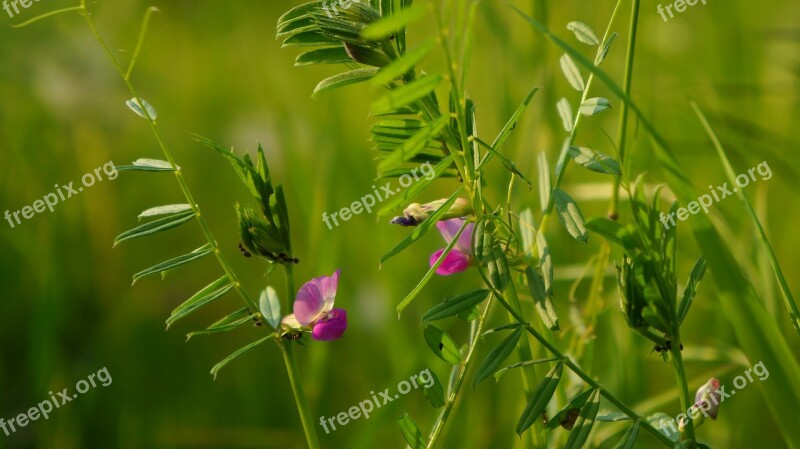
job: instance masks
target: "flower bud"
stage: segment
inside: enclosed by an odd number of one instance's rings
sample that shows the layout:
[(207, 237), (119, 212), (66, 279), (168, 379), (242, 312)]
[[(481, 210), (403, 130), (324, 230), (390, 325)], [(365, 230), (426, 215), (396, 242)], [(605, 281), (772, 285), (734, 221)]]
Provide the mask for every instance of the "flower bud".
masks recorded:
[[(413, 203), (404, 210), (404, 216), (400, 217), (396, 217), (391, 220), (389, 224), (396, 224), (407, 227), (410, 226), (416, 226), (422, 223), (447, 202), (447, 199), (441, 199), (436, 201), (421, 205), (417, 203)], [(440, 217), (439, 221), (443, 221), (455, 218), (461, 218), (475, 213), (469, 201), (463, 198), (457, 198), (450, 208), (444, 215)]]
[(278, 237), (274, 226), (271, 226), (260, 214), (250, 207), (237, 204), (236, 208), (240, 231), (241, 242), (245, 249), (253, 253), (265, 257), (271, 260), (278, 259), (280, 255), (286, 252), (285, 248)]

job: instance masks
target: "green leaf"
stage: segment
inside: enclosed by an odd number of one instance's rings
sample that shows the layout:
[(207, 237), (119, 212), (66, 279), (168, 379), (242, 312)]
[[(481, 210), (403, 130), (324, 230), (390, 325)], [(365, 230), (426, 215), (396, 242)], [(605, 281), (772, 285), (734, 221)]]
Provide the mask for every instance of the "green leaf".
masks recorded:
[(560, 426), (564, 427), (565, 425), (569, 424), (569, 429), (573, 428), (577, 416), (571, 417), (571, 413), (574, 412), (578, 413), (584, 406), (593, 392), (593, 389), (588, 389), (578, 394), (554, 416), (549, 420), (545, 426), (545, 429), (552, 430)]
[(126, 101), (126, 105), (135, 113), (141, 117), (146, 119), (155, 121), (157, 118), (157, 112), (147, 101), (143, 99), (141, 105), (135, 97), (131, 99)]
[(138, 218), (140, 219), (163, 215), (173, 214), (186, 211), (192, 209), (191, 205), (187, 204), (173, 204), (169, 205), (154, 207), (146, 210), (139, 214)]
[(229, 278), (225, 275), (205, 287), (174, 309), (170, 317), (166, 321), (168, 330), (172, 324), (208, 304), (221, 297), (233, 288), (234, 284), (230, 283)]
[(573, 238), (584, 242), (588, 242), (588, 234), (585, 227), (583, 215), (577, 205), (572, 198), (561, 189), (556, 188), (552, 192), (558, 216), (562, 224)]
[(372, 104), (372, 114), (384, 114), (402, 108), (415, 102), (431, 94), (442, 81), (441, 75), (431, 75), (422, 77), (402, 86), (392, 90)]
[(479, 383), (493, 374), (510, 355), (516, 346), (525, 331), (525, 328), (519, 327), (513, 333), (508, 336), (497, 346), (492, 349), (478, 368), (472, 383), (473, 388)]
[(411, 449), (425, 449), (425, 439), (414, 420), (406, 413), (404, 412), (398, 420), (398, 424), (405, 439)]
[(550, 170), (546, 152), (540, 152), (537, 161), (537, 165), (539, 177), (539, 193), (541, 209), (542, 213), (545, 213), (550, 199), (551, 187)]
[(431, 38), (420, 43), (400, 57), (381, 69), (371, 82), (372, 86), (380, 86), (389, 84), (393, 81), (402, 77), (413, 70), (430, 52), (435, 47), (435, 40)]
[(423, 393), (433, 408), (438, 409), (445, 405), (444, 387), (437, 376), (433, 371), (427, 370), (432, 379), (432, 385), (423, 389)]
[(341, 41), (328, 36), (318, 31), (305, 31), (293, 35), (284, 40), (281, 48), (292, 47), (328, 46), (333, 46), (342, 45)]
[(187, 335), (187, 342), (192, 338), (199, 335), (204, 335), (225, 332), (233, 330), (246, 323), (252, 322), (253, 318), (248, 308), (244, 307), (236, 311), (209, 325), (206, 329), (192, 332)]
[(542, 358), (544, 359), (528, 360), (524, 361), (515, 363), (511, 365), (504, 367), (495, 372), (494, 376), (496, 381), (499, 381), (500, 377), (506, 372), (513, 369), (519, 368), (545, 363), (552, 362), (560, 360), (556, 358)]
[(279, 299), (275, 290), (271, 286), (267, 286), (260, 294), (259, 305), (260, 312), (265, 319), (272, 327), (277, 329), (281, 320), (281, 307)]
[(509, 136), (512, 130), (514, 130), (523, 113), (527, 108), (535, 94), (539, 91), (539, 87), (536, 87), (531, 90), (506, 123), (493, 141), (491, 147), (494, 151), (499, 152)]
[(588, 405), (583, 408), (575, 425), (570, 434), (570, 436), (564, 447), (566, 449), (580, 449), (586, 442), (593, 425), (598, 411), (600, 400), (600, 392), (596, 388), (590, 396)]
[(595, 59), (594, 65), (599, 66), (605, 59), (607, 55), (611, 45), (613, 41), (620, 35), (614, 31), (604, 43), (602, 47), (598, 49), (598, 52)]
[(470, 310), (485, 300), (489, 294), (489, 290), (485, 289), (479, 289), (450, 298), (446, 299), (442, 303), (438, 304), (429, 310), (423, 315), (422, 320), (424, 322), (434, 321), (444, 319)]
[(436, 224), (443, 215), (448, 212), (453, 203), (454, 203), (463, 189), (462, 185), (432, 214), (412, 230), (410, 234), (381, 258), (380, 263), (383, 264), (392, 257), (398, 254), (413, 244), (429, 232)]
[(426, 342), (437, 357), (452, 365), (457, 365), (463, 360), (458, 346), (451, 336), (434, 325), (428, 325), (423, 332)]
[(579, 69), (573, 60), (569, 55), (565, 54), (560, 58), (560, 65), (565, 76), (570, 85), (579, 92), (583, 92), (585, 88), (585, 84)]
[(133, 162), (132, 165), (124, 166), (117, 166), (114, 168), (118, 171), (173, 171), (180, 170), (179, 166), (173, 167), (169, 162), (161, 160), (144, 158), (140, 158)]
[(408, 204), (410, 200), (414, 198), (432, 184), (434, 180), (439, 177), (450, 168), (455, 158), (454, 154), (450, 154), (439, 163), (434, 166), (434, 176), (430, 179), (426, 177), (420, 179), (411, 186), (403, 191), (402, 193), (384, 201), (383, 205), (378, 212), (378, 216), (382, 217), (392, 212), (400, 205)]
[(616, 160), (602, 153), (594, 151), (585, 147), (573, 147), (569, 147), (568, 155), (578, 164), (590, 170), (598, 173), (616, 175), (621, 175), (620, 165)]
[(618, 422), (631, 420), (631, 417), (621, 412), (605, 412), (604, 414), (596, 417), (596, 421), (601, 422)]
[(560, 381), (563, 370), (563, 362), (558, 362), (548, 373), (533, 393), (517, 424), (516, 432), (519, 436), (528, 429), (535, 421), (541, 417), (552, 397)]
[(633, 448), (638, 437), (640, 427), (640, 423), (641, 422), (637, 421), (627, 430), (620, 441), (615, 447), (615, 449), (633, 449)]
[(334, 47), (330, 48), (316, 49), (299, 54), (295, 61), (295, 66), (303, 66), (319, 64), (333, 64), (350, 63), (354, 62), (350, 56), (347, 53), (344, 47)]
[(557, 108), (560, 116), (562, 120), (563, 126), (566, 131), (571, 132), (573, 128), (573, 114), (571, 106), (569, 102), (563, 97), (557, 104)]
[(589, 26), (584, 23), (578, 21), (574, 21), (567, 24), (567, 29), (573, 32), (578, 40), (586, 44), (591, 45), (599, 45), (600, 41), (594, 32)]
[(234, 360), (244, 354), (255, 348), (261, 344), (271, 339), (276, 338), (276, 334), (273, 333), (269, 335), (247, 345), (239, 349), (214, 366), (211, 370), (211, 373), (216, 381), (216, 379), (218, 374), (220, 370), (229, 364)]
[(588, 99), (583, 102), (580, 107), (580, 113), (585, 116), (592, 116), (612, 107), (609, 100), (601, 97), (596, 97), (594, 98)]
[(686, 286), (683, 293), (682, 299), (679, 306), (678, 315), (678, 322), (682, 323), (687, 315), (697, 291), (697, 289), (705, 274), (707, 266), (705, 258), (700, 257), (693, 268)]
[(382, 172), (396, 168), (404, 162), (408, 162), (428, 147), (428, 145), (436, 139), (447, 124), (449, 120), (448, 116), (443, 116), (423, 128), (406, 140), (400, 147), (396, 149), (387, 157), (378, 164), (378, 169)]
[(139, 272), (133, 275), (133, 285), (140, 279), (149, 275), (165, 272), (199, 259), (210, 254), (214, 251), (209, 243), (189, 253), (172, 259), (171, 259)]
[(590, 219), (586, 224), (586, 228), (591, 231), (600, 235), (605, 238), (610, 242), (618, 244), (631, 255), (637, 246), (635, 235), (627, 228), (621, 225), (617, 222), (604, 217)]
[(377, 41), (386, 39), (391, 37), (396, 33), (404, 29), (411, 23), (422, 18), (426, 12), (426, 7), (422, 4), (418, 4), (386, 17), (372, 23), (363, 29), (361, 33), (361, 37), (366, 40)]
[(536, 235), (535, 223), (533, 213), (529, 207), (520, 213), (519, 218), (519, 234), (523, 252), (530, 257), (532, 257), (532, 252), (534, 244), (534, 240)]
[(540, 317), (547, 328), (554, 331), (559, 329), (558, 317), (554, 306), (551, 299), (552, 295), (552, 291), (548, 292), (545, 286), (544, 278), (541, 275), (533, 266), (526, 269), (526, 276), (531, 294), (534, 301), (535, 308)]
[(338, 74), (322, 80), (315, 88), (312, 96), (316, 96), (317, 94), (368, 80), (377, 73), (378, 68), (371, 67), (369, 68), (362, 68)]
[(114, 245), (115, 246), (123, 241), (146, 236), (165, 231), (181, 225), (193, 219), (196, 215), (194, 211), (190, 210), (149, 222), (122, 233), (115, 238)]
[(536, 237), (538, 242), (537, 247), (539, 255), (539, 265), (544, 279), (545, 291), (549, 293), (552, 297), (554, 295), (553, 291), (554, 277), (554, 270), (550, 250), (545, 236), (540, 232), (538, 232)]

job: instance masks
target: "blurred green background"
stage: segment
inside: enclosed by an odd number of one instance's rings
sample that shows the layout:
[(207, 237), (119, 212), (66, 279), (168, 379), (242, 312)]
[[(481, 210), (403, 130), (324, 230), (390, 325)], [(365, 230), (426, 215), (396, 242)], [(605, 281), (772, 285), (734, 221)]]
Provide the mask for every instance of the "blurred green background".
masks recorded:
[[(91, 5), (100, 30), (123, 62), (130, 56), (146, 6), (158, 5), (132, 82), (158, 111), (161, 128), (222, 247), (253, 296), (264, 287), (265, 263), (240, 257), (233, 204), (249, 196), (221, 157), (191, 141), (192, 131), (243, 152), (264, 144), (274, 177), (285, 185), (293, 224), (297, 283), (342, 268), (337, 305), (349, 310), (350, 326), (344, 339), (296, 350), (314, 416), (332, 416), (428, 367), (446, 382), (450, 370), (425, 347), (418, 317), (447, 294), (461, 293), (478, 284), (474, 271), (435, 280), (399, 321), (394, 307), (426, 272), (428, 255), (444, 244), (434, 235), (379, 268), (378, 259), (408, 232), (363, 213), (331, 231), (322, 223), (321, 214), (341, 209), (371, 191), (376, 171), (369, 135), (368, 105), (380, 92), (356, 85), (311, 100), (314, 84), (341, 69), (327, 67), (293, 68), (296, 49), (281, 50), (274, 32), (277, 17), (300, 1), (112, 1)], [(125, 173), (96, 185), (13, 228), (1, 223), (0, 417), (9, 419), (106, 366), (114, 379), (7, 438), (0, 432), (0, 448), (298, 448), (306, 447), (279, 351), (267, 344), (226, 368), (215, 382), (208, 373), (210, 366), (263, 333), (257, 327), (185, 342), (185, 335), (241, 306), (234, 294), (164, 332), (164, 320), (175, 306), (221, 273), (211, 258), (170, 273), (164, 281), (151, 277), (129, 287), (132, 273), (202, 245), (202, 235), (195, 224), (112, 249), (113, 236), (135, 225), (140, 210), (183, 200), (171, 174)], [(633, 96), (673, 144), (699, 191), (725, 182), (719, 162), (687, 102), (693, 97), (710, 113), (739, 173), (767, 160), (775, 177), (752, 184), (746, 192), (757, 206), (794, 292), (800, 260), (797, 235), (800, 144), (796, 128), (800, 111), (800, 6), (796, 0), (708, 0), (664, 24), (651, 0), (642, 5)], [(0, 181), (3, 210), (17, 210), (110, 161), (122, 166), (140, 157), (161, 157), (146, 123), (124, 107), (129, 96), (80, 16), (73, 12), (18, 30), (5, 26), (76, 2), (50, 0), (36, 3), (12, 20), (0, 11)], [(477, 44), (468, 88), (478, 107), (479, 132), (490, 141), (533, 85), (542, 87), (505, 149), (521, 169), (535, 178), (535, 156), (544, 150), (553, 161), (564, 136), (554, 103), (562, 96), (578, 101), (557, 66), (560, 54), (502, 2), (486, 0), (477, 11)], [(567, 338), (588, 331), (593, 354), (582, 366), (637, 411), (678, 413), (674, 375), (644, 340), (631, 334), (618, 312), (615, 279), (607, 276), (596, 328), (580, 329), (587, 287), (583, 283), (570, 301), (569, 288), (599, 245), (582, 246), (554, 225), (549, 236), (557, 269), (557, 303)], [(518, 375), (464, 390), (441, 447), (468, 449), (522, 447), (513, 429), (524, 403)], [(686, 326), (687, 362), (692, 390), (714, 374), (726, 383), (758, 360), (743, 361), (729, 324), (717, 306), (712, 282), (705, 282)], [(701, 427), (699, 437), (716, 448), (785, 447), (757, 387), (749, 387), (723, 406), (719, 420)], [(419, 390), (327, 436), (319, 429), (323, 448), (405, 448), (395, 421), (405, 409), (427, 433), (436, 415)], [(737, 199), (715, 206), (712, 213), (797, 355), (800, 349), (766, 263)], [(616, 1), (509, 1), (546, 22), (560, 37), (571, 38), (565, 24), (580, 19), (602, 34)], [(604, 215), (608, 204), (608, 178), (574, 170), (565, 183), (588, 217)], [(614, 155), (606, 134), (616, 133), (616, 112), (586, 123), (577, 142)], [(660, 182), (647, 137), (634, 126), (633, 152), (635, 171), (648, 171), (648, 182)], [(621, 80), (629, 7), (626, 1), (613, 29), (621, 34), (604, 68)], [(680, 231), (680, 279), (685, 279), (699, 253), (685, 225)], [(497, 168), (487, 191), (493, 201), (502, 202), (508, 174)], [(538, 205), (538, 193), (518, 186), (513, 200), (518, 210)], [(447, 196), (457, 184), (447, 179), (422, 196), (425, 201)], [(435, 33), (428, 21), (410, 29), (412, 43)], [(446, 321), (445, 326), (461, 343), (467, 339), (464, 322)], [(441, 71), (441, 55), (437, 52), (423, 64), (426, 71)], [(642, 437), (636, 448), (656, 447), (650, 437)], [(593, 94), (615, 99), (598, 82)], [(508, 318), (497, 309), (491, 320), (500, 325)], [(273, 284), (282, 292), (281, 276), (274, 276)], [(479, 359), (492, 346), (479, 346)], [(597, 433), (618, 429), (600, 426)]]

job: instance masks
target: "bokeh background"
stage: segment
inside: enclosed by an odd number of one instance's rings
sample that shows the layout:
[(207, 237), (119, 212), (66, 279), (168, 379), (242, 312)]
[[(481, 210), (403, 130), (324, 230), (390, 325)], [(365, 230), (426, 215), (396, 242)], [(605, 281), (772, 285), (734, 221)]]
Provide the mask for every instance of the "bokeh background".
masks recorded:
[[(132, 82), (158, 111), (161, 128), (213, 230), (252, 295), (264, 287), (265, 263), (239, 256), (233, 203), (248, 200), (247, 192), (221, 157), (190, 140), (190, 132), (200, 133), (243, 152), (265, 145), (274, 178), (282, 181), (288, 195), (297, 256), (303, 261), (296, 270), (298, 282), (342, 268), (337, 304), (348, 309), (351, 323), (345, 339), (296, 350), (314, 416), (332, 416), (428, 367), (446, 381), (450, 370), (426, 348), (418, 318), (445, 295), (466, 291), (478, 283), (474, 271), (435, 280), (398, 321), (395, 306), (426, 272), (428, 256), (443, 243), (434, 235), (379, 268), (378, 259), (408, 232), (363, 213), (331, 231), (321, 221), (322, 213), (338, 210), (370, 192), (376, 171), (369, 135), (368, 105), (380, 92), (356, 85), (311, 100), (310, 93), (319, 80), (338, 71), (330, 67), (294, 68), (295, 49), (281, 50), (274, 33), (277, 17), (300, 1), (158, 1), (114, 0), (92, 4), (100, 31), (123, 62), (131, 55), (145, 7), (158, 5)], [(202, 245), (202, 235), (195, 224), (112, 249), (113, 236), (135, 225), (137, 213), (152, 206), (183, 201), (172, 175), (128, 173), (96, 185), (12, 229), (0, 221), (0, 417), (9, 419), (106, 366), (114, 384), (93, 390), (11, 436), (0, 433), (0, 448), (303, 448), (304, 440), (280, 354), (275, 346), (265, 345), (226, 368), (215, 382), (208, 373), (211, 365), (263, 333), (257, 327), (185, 342), (185, 335), (240, 307), (233, 294), (165, 332), (164, 320), (175, 306), (220, 274), (211, 258), (170, 273), (164, 281), (152, 276), (130, 287), (132, 273)], [(709, 112), (739, 172), (767, 160), (775, 177), (748, 187), (794, 291), (800, 260), (797, 235), (799, 170), (800, 7), (796, 0), (709, 0), (664, 23), (656, 11), (656, 0), (645, 0), (642, 7), (633, 95), (674, 147), (699, 191), (725, 182), (721, 166), (687, 102), (693, 97)], [(3, 210), (16, 210), (111, 160), (120, 166), (141, 157), (161, 157), (146, 123), (124, 107), (128, 93), (78, 14), (61, 15), (19, 30), (7, 25), (75, 2), (50, 0), (36, 3), (13, 20), (0, 12), (0, 182)], [(480, 133), (490, 141), (533, 85), (542, 87), (505, 148), (520, 168), (535, 179), (535, 156), (544, 150), (553, 161), (564, 137), (554, 103), (562, 96), (578, 101), (559, 71), (559, 53), (502, 2), (485, 0), (478, 9), (476, 46), (469, 90), (478, 107)], [(673, 374), (646, 342), (630, 333), (618, 311), (614, 277), (605, 278), (602, 302), (589, 306), (584, 282), (570, 300), (569, 289), (600, 245), (581, 246), (555, 225), (549, 235), (557, 268), (557, 306), (565, 326), (564, 347), (578, 334), (588, 349), (583, 367), (640, 412), (679, 412)], [(524, 403), (518, 376), (465, 388), (441, 447), (468, 449), (521, 447), (513, 429)], [(693, 389), (715, 374), (727, 382), (757, 361), (743, 358), (726, 317), (718, 310), (712, 282), (705, 282), (686, 325), (687, 363)], [(698, 435), (715, 448), (785, 447), (757, 386), (751, 386), (723, 405), (719, 420), (703, 426)], [(712, 214), (797, 356), (800, 350), (766, 262), (737, 199), (715, 206)], [(406, 410), (427, 433), (436, 415), (419, 390), (327, 436), (320, 429), (323, 448), (405, 448), (395, 420)], [(572, 38), (565, 25), (581, 19), (602, 35), (616, 1), (508, 1), (547, 23), (559, 36)], [(608, 206), (608, 179), (575, 169), (565, 182), (588, 217), (604, 215)], [(614, 154), (606, 134), (615, 134), (616, 112), (586, 123), (578, 143)], [(629, 7), (625, 1), (613, 29), (621, 34), (603, 67), (621, 80)], [(660, 182), (648, 139), (634, 125), (634, 169)], [(680, 278), (684, 280), (699, 253), (687, 228), (680, 230)], [(489, 197), (502, 202), (509, 174), (497, 167), (488, 188)], [(538, 193), (519, 186), (513, 198), (517, 210), (538, 205)], [(450, 194), (456, 183), (446, 179), (420, 198), (429, 201)], [(423, 20), (409, 31), (412, 43), (435, 33), (432, 23)], [(442, 323), (462, 343), (467, 327), (456, 320)], [(441, 71), (441, 55), (435, 52), (423, 65), (428, 72)], [(583, 330), (581, 314), (597, 314), (597, 324)], [(498, 308), (490, 320), (500, 325), (508, 318)], [(636, 448), (656, 447), (652, 439), (643, 436)], [(620, 427), (600, 425), (595, 433), (611, 433)], [(598, 82), (594, 94), (614, 99)], [(479, 359), (492, 346), (479, 346)], [(281, 278), (270, 280), (282, 292)]]

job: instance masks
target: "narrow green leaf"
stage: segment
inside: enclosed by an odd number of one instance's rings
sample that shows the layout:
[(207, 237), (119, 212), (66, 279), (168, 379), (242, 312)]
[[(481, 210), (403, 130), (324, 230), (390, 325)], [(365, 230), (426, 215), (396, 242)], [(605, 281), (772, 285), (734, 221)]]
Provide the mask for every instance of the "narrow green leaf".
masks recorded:
[(570, 85), (579, 92), (583, 92), (585, 88), (585, 83), (578, 67), (569, 55), (565, 54), (560, 58), (560, 65), (565, 76)]
[(544, 279), (545, 291), (552, 296), (554, 296), (553, 290), (554, 278), (554, 271), (551, 254), (546, 238), (543, 233), (538, 232), (536, 237), (537, 239), (537, 247), (539, 255), (539, 265)]
[(211, 373), (216, 381), (216, 379), (218, 374), (220, 370), (229, 364), (237, 358), (255, 348), (261, 344), (271, 339), (276, 338), (276, 334), (273, 333), (269, 335), (247, 345), (239, 349), (214, 366), (211, 370)]
[(430, 52), (435, 47), (435, 40), (431, 38), (420, 43), (400, 57), (381, 69), (379, 73), (372, 79), (371, 84), (376, 87), (389, 84), (393, 81), (402, 77), (413, 70)]
[(265, 320), (274, 328), (277, 328), (281, 320), (281, 305), (277, 293), (271, 286), (267, 286), (260, 294), (259, 305), (260, 311)]
[(603, 44), (601, 48), (599, 48), (595, 60), (594, 65), (599, 66), (605, 59), (613, 42), (620, 34), (613, 32), (609, 37)]
[(542, 214), (546, 211), (550, 198), (551, 189), (550, 170), (546, 152), (540, 152), (537, 161), (537, 165), (539, 177), (539, 194)]
[(573, 128), (573, 114), (571, 106), (569, 102), (563, 97), (557, 104), (557, 108), (560, 116), (562, 120), (563, 126), (566, 131), (571, 132)]
[(434, 321), (444, 319), (470, 310), (485, 300), (489, 294), (489, 290), (485, 289), (479, 289), (450, 298), (446, 299), (429, 310), (423, 315), (422, 320), (424, 322)]
[(213, 250), (210, 244), (207, 244), (191, 252), (163, 262), (137, 273), (133, 275), (133, 285), (140, 279), (149, 275), (165, 272), (194, 261), (213, 253)]
[(568, 155), (578, 164), (590, 170), (598, 173), (616, 175), (621, 175), (620, 165), (617, 161), (605, 154), (597, 152), (585, 147), (573, 147), (569, 148)]
[(139, 214), (138, 218), (140, 219), (163, 215), (173, 214), (186, 211), (192, 209), (191, 205), (187, 204), (173, 204), (169, 205), (154, 207), (146, 210)]
[(142, 104), (135, 98), (126, 101), (126, 105), (135, 113), (141, 117), (147, 119), (155, 121), (157, 118), (157, 112), (146, 100), (142, 99)]
[(406, 413), (404, 412), (398, 420), (398, 424), (405, 439), (411, 449), (425, 449), (425, 439), (414, 420)]
[(512, 130), (514, 130), (523, 113), (527, 108), (533, 97), (541, 89), (538, 87), (534, 87), (528, 94), (509, 119), (505, 124), (492, 143), (491, 146), (493, 150), (499, 152), (509, 136)]
[(378, 212), (378, 216), (382, 217), (394, 211), (398, 207), (402, 205), (408, 204), (410, 200), (414, 198), (431, 185), (435, 179), (439, 177), (449, 169), (453, 163), (455, 156), (451, 154), (434, 166), (434, 176), (431, 178), (426, 177), (420, 179), (411, 186), (403, 191), (399, 194), (385, 200), (382, 207)]
[(342, 45), (341, 41), (330, 37), (318, 31), (304, 31), (290, 36), (283, 41), (282, 48), (293, 47), (308, 47), (312, 46), (316, 47), (325, 46), (333, 46)]
[(173, 171), (180, 170), (180, 166), (173, 167), (169, 162), (155, 159), (141, 158), (133, 162), (132, 165), (124, 166), (117, 166), (114, 168), (118, 171)]
[(612, 107), (609, 100), (601, 97), (595, 97), (586, 100), (582, 103), (579, 110), (582, 115), (587, 116), (592, 116)]
[(333, 64), (350, 63), (354, 62), (350, 56), (347, 53), (344, 47), (334, 47), (330, 48), (315, 49), (299, 54), (295, 61), (295, 66), (303, 66), (319, 64)]
[(552, 397), (560, 381), (563, 370), (563, 362), (559, 361), (548, 373), (533, 393), (517, 424), (516, 432), (519, 436), (528, 429), (535, 421), (541, 417)]
[(559, 329), (558, 317), (554, 306), (551, 299), (552, 293), (547, 291), (545, 286), (544, 279), (535, 267), (528, 267), (526, 270), (526, 276), (531, 294), (534, 301), (535, 308), (540, 317), (547, 328), (554, 331)]
[(244, 307), (224, 317), (208, 326), (206, 329), (192, 332), (187, 335), (187, 342), (192, 338), (199, 335), (204, 335), (225, 332), (233, 330), (246, 323), (252, 322), (253, 318), (248, 308)]
[(472, 383), (473, 388), (479, 383), (493, 374), (509, 356), (516, 346), (525, 331), (523, 327), (518, 327), (513, 333), (508, 336), (498, 345), (491, 350), (478, 368)]
[(445, 401), (444, 388), (437, 375), (433, 371), (427, 370), (433, 382), (430, 386), (424, 388), (423, 393), (433, 408), (438, 409), (445, 405)]
[(618, 244), (630, 254), (632, 254), (637, 245), (635, 237), (633, 233), (628, 228), (623, 226), (617, 222), (604, 217), (600, 217), (589, 220), (586, 224), (587, 229), (605, 238), (610, 242)]
[(382, 172), (396, 168), (404, 162), (410, 161), (428, 147), (440, 134), (449, 121), (449, 117), (442, 116), (410, 137), (398, 148), (391, 153), (378, 164), (378, 169)]
[(587, 440), (594, 423), (599, 408), (600, 398), (600, 392), (596, 388), (590, 396), (588, 404), (583, 408), (575, 425), (570, 434), (570, 436), (563, 449), (579, 449), (584, 446)]
[(363, 29), (361, 33), (361, 37), (366, 40), (377, 41), (386, 39), (391, 37), (396, 33), (404, 29), (411, 23), (422, 18), (426, 12), (426, 8), (424, 4), (418, 4), (395, 13), (394, 14), (374, 22)]
[(554, 416), (550, 418), (545, 426), (545, 429), (550, 430), (556, 429), (560, 426), (564, 427), (570, 430), (572, 429), (579, 413), (589, 399), (594, 390), (592, 389), (587, 389), (577, 395)]
[(532, 252), (534, 244), (534, 240), (536, 235), (535, 223), (533, 213), (529, 207), (520, 213), (519, 218), (519, 234), (522, 245), (523, 252), (529, 257), (532, 257)]
[(574, 21), (567, 24), (567, 29), (573, 32), (578, 40), (586, 44), (591, 45), (599, 45), (600, 41), (594, 32), (589, 26), (584, 23), (578, 21)]
[(499, 381), (500, 377), (506, 372), (513, 369), (526, 367), (529, 366), (557, 361), (560, 359), (554, 358), (542, 358), (544, 359), (528, 360), (524, 361), (515, 363), (511, 365), (504, 367), (495, 372), (494, 376), (496, 381)]
[(682, 323), (687, 315), (697, 291), (697, 289), (705, 274), (707, 266), (706, 261), (704, 257), (700, 257), (693, 268), (686, 286), (683, 293), (682, 299), (679, 306), (678, 315), (679, 323)]
[(381, 258), (380, 263), (382, 264), (394, 256), (406, 249), (425, 235), (432, 229), (443, 215), (448, 212), (450, 208), (463, 190), (463, 186), (461, 186), (432, 214), (419, 225), (414, 228), (411, 233)]
[(173, 323), (221, 297), (235, 286), (229, 282), (227, 275), (225, 275), (205, 287), (174, 309), (171, 315), (167, 320), (167, 328), (171, 327)]
[(426, 342), (437, 357), (452, 365), (457, 365), (463, 360), (457, 344), (450, 335), (437, 327), (433, 325), (428, 325), (423, 332)]
[(384, 114), (402, 108), (415, 102), (431, 94), (442, 81), (441, 75), (431, 75), (422, 77), (400, 87), (393, 89), (373, 103), (371, 108), (373, 114)]
[(115, 238), (114, 247), (121, 242), (132, 239), (146, 236), (165, 231), (181, 225), (193, 219), (196, 215), (194, 211), (190, 210), (149, 222), (127, 231), (119, 235)]
[(588, 234), (585, 227), (583, 215), (577, 205), (572, 198), (561, 189), (556, 188), (552, 192), (558, 216), (562, 224), (573, 238), (584, 242), (588, 242)]
[(277, 26), (279, 29), (287, 24), (297, 21), (309, 16), (310, 14), (319, 10), (324, 2), (318, 0), (317, 1), (313, 1), (294, 7), (282, 15), (277, 22)]
[(615, 447), (615, 449), (633, 449), (639, 433), (640, 427), (640, 423), (641, 422), (637, 421), (627, 430), (620, 441)]
[(315, 88), (312, 96), (315, 96), (320, 93), (332, 90), (349, 85), (365, 81), (369, 79), (377, 73), (377, 68), (372, 67), (368, 68), (362, 68), (338, 74), (322, 80)]

